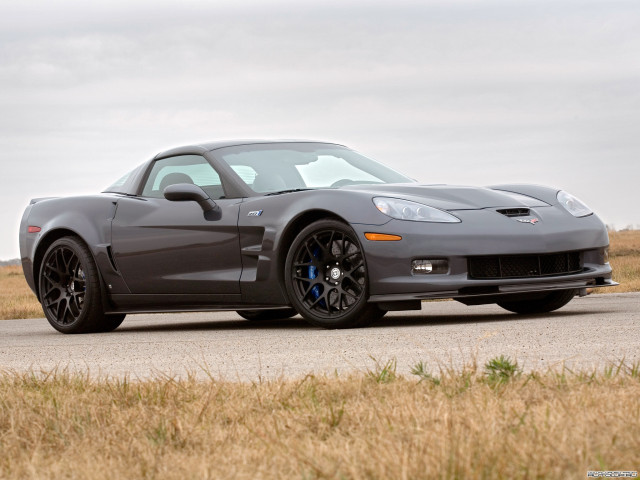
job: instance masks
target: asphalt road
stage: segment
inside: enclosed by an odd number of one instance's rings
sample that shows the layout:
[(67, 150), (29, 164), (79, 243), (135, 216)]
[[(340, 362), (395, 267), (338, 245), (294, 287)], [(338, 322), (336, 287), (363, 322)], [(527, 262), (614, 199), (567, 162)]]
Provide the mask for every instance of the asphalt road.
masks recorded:
[(494, 305), (468, 307), (453, 301), (423, 303), (422, 312), (392, 312), (371, 328), (351, 330), (325, 330), (311, 327), (298, 317), (279, 322), (249, 322), (231, 312), (176, 314), (130, 315), (118, 330), (109, 334), (63, 335), (53, 330), (45, 319), (0, 321), (0, 370), (11, 371), (66, 369), (87, 372), (95, 376), (142, 378), (164, 376), (182, 376), (191, 373), (203, 378), (210, 376), (232, 380), (254, 380), (301, 376), (310, 373), (364, 371), (374, 367), (374, 358), (381, 362), (396, 358), (398, 372), (406, 373), (419, 361), (425, 361), (435, 373), (440, 365), (457, 367), (474, 359), (480, 364), (497, 355), (509, 355), (527, 370), (557, 366), (564, 362), (572, 368), (599, 368), (623, 358), (629, 363), (640, 362), (640, 293), (622, 294), (595, 295), (575, 299), (560, 311), (540, 316), (516, 316)]

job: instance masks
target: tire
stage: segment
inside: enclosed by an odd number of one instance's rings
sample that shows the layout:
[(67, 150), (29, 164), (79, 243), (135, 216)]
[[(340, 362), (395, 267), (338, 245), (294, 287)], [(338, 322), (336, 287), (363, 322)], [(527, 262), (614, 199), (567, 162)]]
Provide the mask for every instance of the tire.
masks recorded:
[(576, 294), (577, 290), (563, 290), (552, 292), (538, 299), (501, 302), (496, 302), (499, 306), (509, 311), (520, 314), (534, 314), (547, 313), (558, 309), (564, 306), (570, 302)]
[(363, 250), (355, 232), (347, 225), (337, 220), (322, 220), (311, 224), (302, 230), (297, 236), (290, 247), (285, 264), (285, 286), (290, 300), (295, 309), (312, 325), (327, 328), (352, 328), (365, 326), (381, 318), (386, 312), (367, 302), (369, 294), (369, 282)]
[(71, 334), (114, 330), (122, 321), (125, 316), (105, 316), (103, 307), (100, 278), (93, 258), (87, 246), (77, 237), (69, 236), (58, 239), (45, 252), (39, 274), (39, 286), (40, 300), (45, 315), (50, 324), (59, 332)]
[(104, 320), (100, 324), (97, 331), (107, 333), (105, 332), (110, 332), (115, 330), (121, 325), (125, 318), (127, 314), (106, 314)]
[(292, 308), (286, 308), (282, 309), (258, 310), (240, 310), (235, 313), (246, 319), (252, 321), (258, 321), (275, 320), (286, 319), (294, 316), (298, 314), (296, 310)]

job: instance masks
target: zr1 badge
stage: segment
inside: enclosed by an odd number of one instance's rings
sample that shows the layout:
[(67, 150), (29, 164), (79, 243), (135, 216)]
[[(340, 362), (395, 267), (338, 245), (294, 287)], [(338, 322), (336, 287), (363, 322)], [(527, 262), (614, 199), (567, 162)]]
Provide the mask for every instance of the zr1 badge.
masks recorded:
[(248, 212), (247, 216), (261, 216), (263, 212), (263, 210), (259, 210), (257, 211), (252, 211)]

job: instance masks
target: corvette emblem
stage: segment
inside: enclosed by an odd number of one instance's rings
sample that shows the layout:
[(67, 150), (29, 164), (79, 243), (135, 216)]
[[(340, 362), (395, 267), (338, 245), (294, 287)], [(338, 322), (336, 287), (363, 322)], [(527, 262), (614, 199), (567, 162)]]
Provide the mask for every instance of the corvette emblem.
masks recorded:
[(517, 219), (518, 222), (524, 223), (528, 223), (534, 225), (539, 222), (539, 219), (537, 218), (533, 218), (531, 219)]

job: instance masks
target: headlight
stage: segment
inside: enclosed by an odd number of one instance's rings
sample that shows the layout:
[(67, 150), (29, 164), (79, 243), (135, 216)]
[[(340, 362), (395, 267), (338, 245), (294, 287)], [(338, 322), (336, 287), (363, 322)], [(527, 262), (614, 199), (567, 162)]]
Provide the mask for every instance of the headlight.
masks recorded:
[(557, 198), (560, 204), (571, 214), (576, 217), (584, 217), (592, 214), (593, 212), (590, 208), (577, 198), (570, 194), (564, 191), (558, 191)]
[(444, 211), (418, 203), (400, 199), (383, 197), (375, 197), (373, 201), (378, 210), (384, 214), (395, 219), (414, 221), (444, 223), (458, 223), (462, 221), (454, 216)]

